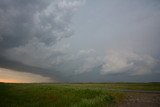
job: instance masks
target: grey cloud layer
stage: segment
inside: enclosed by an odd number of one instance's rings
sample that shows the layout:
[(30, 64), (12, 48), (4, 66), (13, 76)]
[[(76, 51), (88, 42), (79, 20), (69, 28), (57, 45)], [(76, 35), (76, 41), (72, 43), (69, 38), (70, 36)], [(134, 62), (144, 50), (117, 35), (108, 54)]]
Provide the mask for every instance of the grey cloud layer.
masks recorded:
[(63, 56), (64, 54), (63, 49), (57, 48), (56, 43), (62, 39), (62, 38), (66, 38), (72, 35), (72, 31), (70, 27), (71, 19), (73, 14), (75, 10), (81, 3), (81, 1), (76, 0), (78, 1), (70, 0), (72, 1), (58, 0), (45, 0), (47, 1), (41, 0), (27, 0), (29, 1), (21, 0), (1, 0), (0, 3), (0, 47), (1, 55), (12, 60), (17, 61), (30, 66), (46, 67), (46, 68), (52, 65), (55, 65), (52, 63), (58, 63), (59, 56)]
[[(1, 56), (6, 59), (20, 63), (27, 66), (42, 68), (49, 71), (54, 74), (58, 72), (57, 76), (61, 74), (66, 76), (83, 72), (91, 71), (93, 67), (97, 65), (97, 59), (92, 55), (92, 50), (82, 50), (74, 54), (68, 51), (69, 45), (67, 44), (61, 44), (59, 43), (61, 39), (69, 37), (73, 34), (72, 30), (70, 26), (72, 16), (74, 12), (79, 5), (83, 4), (84, 1), (76, 0), (66, 1), (68, 0), (53, 0), (55, 1), (50, 0), (44, 1), (45, 0), (26, 1), (22, 1), (18, 0), (14, 1), (10, 0), (6, 1), (7, 0), (2, 0), (0, 4), (1, 4), (0, 11), (1, 16), (0, 17), (0, 32), (1, 30), (0, 39), (0, 44)], [(43, 76), (43, 72), (41, 72)], [(52, 77), (54, 76), (49, 75)]]
[(16, 50), (20, 52), (17, 54), (24, 54), (26, 53), (27, 55), (32, 54), (31, 51), (34, 54), (45, 54), (40, 52), (48, 51), (51, 52), (55, 44), (63, 38), (64, 38), (68, 37), (72, 35), (72, 30), (70, 29), (70, 25), (72, 14), (79, 4), (79, 2), (77, 1), (72, 1), (52, 0), (30, 0), (26, 1), (16, 0), (15, 1), (9, 0), (1, 0), (0, 3), (1, 4), (0, 9), (0, 40), (0, 49), (2, 53), (1, 54), (6, 51), (10, 51), (11, 53), (9, 54), (12, 54), (11, 50)]
[[(44, 75), (47, 71), (49, 72), (47, 76), (54, 77), (55, 76), (63, 81), (104, 81), (108, 80), (115, 75), (122, 75), (117, 78), (132, 76), (141, 76), (153, 74), (159, 74), (159, 59), (156, 59), (153, 53), (159, 54), (157, 44), (159, 38), (156, 33), (152, 33), (152, 28), (151, 33), (144, 36), (146, 32), (141, 32), (139, 27), (141, 27), (142, 31), (146, 31), (148, 29), (142, 23), (138, 28), (136, 23), (141, 22), (145, 23), (147, 19), (159, 15), (147, 16), (142, 14), (144, 9), (146, 9), (151, 13), (155, 9), (157, 14), (157, 9), (144, 8), (143, 7), (141, 12), (137, 10), (132, 13), (132, 9), (128, 11), (126, 10), (117, 20), (117, 16), (124, 7), (117, 12), (115, 12), (119, 5), (112, 11), (116, 13), (110, 15), (108, 18), (109, 20), (113, 18), (110, 23), (111, 25), (109, 29), (111, 35), (107, 35), (108, 39), (109, 48), (105, 48), (107, 52), (105, 56), (101, 55), (99, 56), (96, 49), (82, 49), (75, 52), (70, 45), (63, 42), (64, 39), (69, 37), (73, 35), (73, 31), (71, 26), (72, 18), (76, 11), (79, 6), (84, 3), (84, 0), (1, 0), (0, 3), (0, 66), (3, 65), (3, 60), (5, 60), (5, 63), (8, 68), (15, 63), (17, 64), (15, 67), (23, 65), (24, 67), (24, 72), (27, 67), (42, 69), (36, 72), (32, 71), (29, 72), (38, 73)], [(153, 47), (154, 52), (146, 52), (143, 46), (139, 48), (135, 47), (136, 43), (131, 43), (138, 40), (142, 41), (142, 39), (145, 40), (144, 44), (150, 47)], [(131, 18), (135, 13), (135, 15), (139, 14), (142, 21), (132, 18)], [(155, 21), (146, 23), (147, 26), (150, 25), (154, 27), (153, 23), (157, 22)], [(156, 43), (150, 42), (149, 39), (155, 39)], [(129, 29), (123, 30), (132, 23)], [(116, 40), (114, 35), (120, 34)], [(129, 43), (125, 42), (127, 46), (124, 46), (124, 41), (128, 41)], [(128, 5), (123, 2), (120, 5)], [(132, 47), (133, 51), (127, 50)], [(129, 39), (131, 36), (133, 40)], [(76, 39), (75, 42), (80, 40)], [(108, 1), (109, 4), (112, 1)], [(92, 32), (90, 29), (88, 32)], [(114, 31), (116, 28), (116, 32)], [(117, 44), (121, 46), (115, 45)], [(108, 49), (112, 49), (111, 51)]]
[(55, 43), (63, 38), (64, 38), (68, 37), (72, 35), (72, 32), (70, 28), (70, 23), (73, 12), (79, 3), (76, 1), (72, 1), (66, 2), (68, 1), (49, 0), (43, 1), (45, 0), (29, 0), (25, 1), (17, 0), (1, 0), (0, 3), (0, 20), (0, 48), (1, 50), (27, 44), (30, 41), (34, 39), (34, 38), (38, 40), (38, 42), (43, 43), (46, 45), (56, 44)]

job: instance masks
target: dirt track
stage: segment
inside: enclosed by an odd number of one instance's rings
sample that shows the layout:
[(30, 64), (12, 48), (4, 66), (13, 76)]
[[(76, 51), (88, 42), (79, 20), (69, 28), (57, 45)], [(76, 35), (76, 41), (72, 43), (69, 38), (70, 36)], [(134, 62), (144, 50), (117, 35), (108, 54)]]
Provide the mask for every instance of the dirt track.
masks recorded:
[(160, 94), (152, 93), (137, 92), (126, 92), (126, 98), (124, 102), (120, 104), (118, 104), (118, 107), (160, 107)]
[(124, 90), (111, 89), (106, 89), (110, 91), (121, 92), (133, 92), (140, 93), (153, 94), (160, 94), (160, 91), (153, 91), (139, 90), (130, 90), (122, 89)]

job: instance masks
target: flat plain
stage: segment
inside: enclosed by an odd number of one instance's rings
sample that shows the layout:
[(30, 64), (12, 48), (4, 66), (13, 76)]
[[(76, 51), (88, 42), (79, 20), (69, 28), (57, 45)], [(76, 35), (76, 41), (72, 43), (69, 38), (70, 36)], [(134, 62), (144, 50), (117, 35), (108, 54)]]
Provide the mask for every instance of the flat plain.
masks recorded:
[(148, 107), (159, 107), (160, 105), (160, 83), (27, 83), (0, 83), (0, 107), (143, 107), (141, 106)]

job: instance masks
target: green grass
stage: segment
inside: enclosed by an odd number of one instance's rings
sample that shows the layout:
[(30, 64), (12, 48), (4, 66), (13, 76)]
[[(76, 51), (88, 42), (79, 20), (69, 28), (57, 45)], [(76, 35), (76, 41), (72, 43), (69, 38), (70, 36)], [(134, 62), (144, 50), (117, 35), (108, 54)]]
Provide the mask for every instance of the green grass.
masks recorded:
[(81, 88), (85, 88), (83, 89), (87, 88), (90, 89), (88, 88), (93, 89), (103, 89), (107, 90), (107, 89), (111, 90), (109, 89), (122, 90), (138, 90), (153, 91), (160, 91), (160, 83), (156, 82), (158, 83), (154, 82), (156, 83), (86, 83), (82, 84), (84, 83), (78, 84), (66, 84), (66, 86), (71, 87), (74, 85), (74, 87)]
[(105, 83), (95, 84), (91, 83), (81, 84), (43, 84), (45, 83), (37, 84), (12, 84), (0, 83), (0, 107), (101, 107), (114, 106), (125, 99), (125, 93), (107, 91), (107, 89), (128, 89), (149, 90), (160, 90), (160, 84), (158, 83), (145, 83), (141, 84), (135, 83)]

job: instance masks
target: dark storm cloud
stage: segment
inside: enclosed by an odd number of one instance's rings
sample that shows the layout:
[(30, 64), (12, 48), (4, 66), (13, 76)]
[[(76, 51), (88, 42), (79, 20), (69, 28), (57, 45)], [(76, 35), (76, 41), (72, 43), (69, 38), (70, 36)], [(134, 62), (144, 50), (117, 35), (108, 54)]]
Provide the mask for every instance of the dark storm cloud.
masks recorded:
[(72, 17), (74, 13), (78, 6), (82, 4), (85, 1), (75, 0), (68, 1), (66, 0), (45, 0), (47, 1), (41, 0), (31, 0), (27, 1), (19, 0), (11, 1), (13, 0), (2, 0), (0, 4), (1, 4), (0, 11), (0, 50), (1, 51), (0, 56), (0, 66), (3, 67), (16, 70), (21, 71), (40, 74), (44, 76), (48, 76), (54, 79), (61, 81), (68, 81), (69, 78), (80, 73), (91, 72), (92, 68), (100, 64), (99, 61), (100, 59), (96, 56), (95, 58), (94, 50), (91, 49), (87, 50), (81, 50), (77, 52), (73, 53), (69, 51), (69, 44), (64, 44), (60, 42), (63, 38), (67, 38), (73, 35), (72, 30), (70, 26)]
[[(50, 77), (59, 81), (68, 82), (88, 82), (92, 81), (97, 82), (110, 81), (159, 81), (158, 76), (160, 72), (159, 63), (160, 65), (159, 54), (160, 52), (158, 44), (160, 40), (159, 31), (159, 19), (160, 15), (159, 12), (160, 8), (159, 1), (152, 2), (146, 1), (122, 1), (99, 1), (87, 2), (92, 4), (94, 8), (85, 9), (84, 15), (85, 19), (81, 21), (78, 25), (84, 29), (79, 33), (80, 37), (79, 39), (75, 37), (74, 43), (80, 42), (83, 47), (76, 51), (71, 47), (79, 48), (74, 44), (71, 46), (67, 43), (63, 41), (73, 35), (73, 31), (71, 25), (73, 16), (80, 5), (85, 2), (82, 0), (0, 0), (0, 67), (38, 74)], [(91, 9), (95, 16), (89, 16), (87, 12), (91, 11)], [(93, 49), (89, 47), (85, 44), (91, 42)], [(102, 22), (99, 26), (98, 19), (99, 17)], [(92, 22), (90, 23), (85, 23), (86, 19)], [(96, 10), (103, 6), (100, 12)], [(105, 52), (98, 52), (98, 48)], [(101, 44), (99, 48), (96, 43)], [(149, 79), (145, 80), (145, 75)], [(105, 34), (104, 38), (100, 37)], [(87, 35), (84, 33), (89, 32)]]
[[(66, 44), (57, 46), (57, 42), (64, 38), (71, 36), (73, 32), (70, 27), (71, 19), (74, 12), (77, 7), (81, 4), (81, 0), (73, 0), (69, 1), (63, 0), (1, 0), (0, 3), (0, 48), (1, 66), (9, 67), (18, 68), (18, 66), (24, 66), (24, 70), (25, 72), (28, 65), (31, 68), (37, 67), (46, 69), (55, 73), (56, 72), (53, 68), (53, 66), (56, 66), (63, 61), (63, 57), (65, 56), (65, 50), (68, 46)], [(43, 75), (46, 72), (37, 72)], [(35, 72), (38, 70), (29, 70)]]
[(67, 2), (55, 0), (27, 0), (1, 0), (0, 3), (0, 49), (3, 50), (10, 48), (16, 47), (27, 44), (28, 42), (34, 38), (35, 38), (40, 42), (45, 44), (46, 45), (54, 44), (59, 40), (66, 37), (71, 36), (72, 33), (69, 26), (73, 11), (76, 4), (67, 4)]

